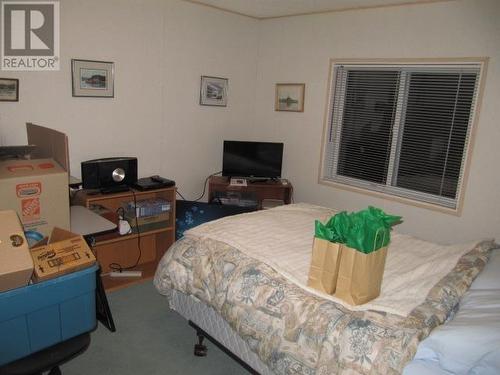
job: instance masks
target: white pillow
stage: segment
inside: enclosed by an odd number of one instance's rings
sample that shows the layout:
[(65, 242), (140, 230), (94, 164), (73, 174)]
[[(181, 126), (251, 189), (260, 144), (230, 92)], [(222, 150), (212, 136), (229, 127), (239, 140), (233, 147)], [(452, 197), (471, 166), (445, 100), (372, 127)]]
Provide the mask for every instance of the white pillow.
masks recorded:
[(474, 281), (470, 289), (464, 296), (460, 304), (460, 308), (452, 320), (434, 330), (427, 339), (423, 340), (419, 346), (413, 361), (405, 367), (404, 375), (417, 374), (457, 374), (486, 375), (500, 374), (500, 248), (492, 251), (489, 261), (485, 268)]
[(454, 375), (440, 368), (436, 361), (429, 361), (413, 360), (404, 368), (403, 375)]
[(494, 373), (500, 374), (500, 365), (490, 358), (500, 351), (500, 289), (478, 290), (468, 291), (462, 300), (459, 311), (451, 321), (435, 329), (428, 338), (421, 342), (414, 359), (418, 361), (429, 361), (437, 363), (441, 369), (456, 374), (469, 374), (475, 366), (478, 369), (487, 366), (493, 367), (497, 366)]
[(470, 289), (500, 289), (500, 249), (495, 249), (491, 251), (490, 258), (484, 269), (478, 276), (471, 285)]
[(500, 349), (489, 353), (479, 361), (475, 365), (470, 371), (470, 375), (498, 375), (500, 370)]

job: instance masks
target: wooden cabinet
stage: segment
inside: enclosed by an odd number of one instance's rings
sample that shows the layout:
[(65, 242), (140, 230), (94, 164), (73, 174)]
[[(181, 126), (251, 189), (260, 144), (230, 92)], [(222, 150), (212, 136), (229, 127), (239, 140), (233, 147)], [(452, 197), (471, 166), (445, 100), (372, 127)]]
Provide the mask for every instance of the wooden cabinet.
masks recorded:
[(217, 176), (212, 176), (209, 180), (209, 202), (213, 201), (217, 196), (224, 195), (228, 195), (242, 193), (242, 196), (251, 197), (256, 200), (259, 208), (262, 208), (262, 201), (265, 199), (281, 200), (286, 204), (290, 204), (291, 202), (293, 190), (291, 183), (284, 183), (280, 180), (272, 180), (265, 182), (248, 182), (247, 186), (231, 186), (229, 177)]
[[(81, 205), (94, 210), (101, 207), (101, 211), (108, 211), (102, 215), (111, 220), (117, 220), (117, 210), (128, 203), (148, 199), (160, 198), (170, 202), (170, 208), (168, 222), (162, 223), (160, 227), (149, 230), (141, 231), (137, 234), (120, 235), (118, 230), (106, 234), (96, 235), (93, 250), (102, 269), (104, 287), (108, 290), (112, 289), (153, 277), (158, 263), (161, 258), (167, 250), (175, 241), (175, 209), (176, 187), (162, 189), (143, 191), (132, 190), (134, 191), (112, 194), (91, 194), (85, 190), (79, 191), (73, 199), (73, 205)], [(132, 270), (142, 270), (142, 278), (113, 278), (109, 276), (114, 264), (126, 268), (137, 264)]]

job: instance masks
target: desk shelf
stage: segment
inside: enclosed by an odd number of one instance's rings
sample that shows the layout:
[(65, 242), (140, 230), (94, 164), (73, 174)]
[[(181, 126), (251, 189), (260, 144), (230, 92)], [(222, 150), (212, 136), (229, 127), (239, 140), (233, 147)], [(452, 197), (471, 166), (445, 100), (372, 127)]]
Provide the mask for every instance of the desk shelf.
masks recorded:
[(279, 180), (274, 181), (250, 183), (246, 186), (238, 186), (230, 185), (230, 178), (223, 176), (211, 176), (209, 180), (209, 202), (213, 201), (217, 194), (229, 195), (232, 193), (237, 193), (250, 194), (255, 197), (258, 208), (262, 209), (262, 201), (267, 199), (278, 200), (282, 201), (286, 204), (290, 204), (292, 196), (293, 190), (291, 183), (284, 184)]
[[(95, 243), (92, 249), (101, 266), (103, 283), (106, 290), (112, 290), (140, 282), (153, 277), (158, 263), (163, 255), (175, 241), (175, 203), (176, 187), (144, 191), (123, 192), (114, 194), (92, 194), (87, 191), (80, 191), (73, 199), (73, 204), (90, 208), (95, 205), (99, 205), (110, 211), (112, 216), (123, 204), (134, 200), (134, 193), (136, 201), (147, 199), (161, 198), (169, 201), (171, 205), (170, 215), (167, 226), (161, 228), (142, 232), (138, 234), (121, 235), (116, 231), (95, 236)], [(120, 264), (123, 269), (135, 265), (140, 254), (138, 265), (132, 269), (143, 271), (142, 278), (111, 278), (108, 274), (112, 271), (110, 264), (115, 263)], [(107, 215), (107, 219), (113, 219)]]

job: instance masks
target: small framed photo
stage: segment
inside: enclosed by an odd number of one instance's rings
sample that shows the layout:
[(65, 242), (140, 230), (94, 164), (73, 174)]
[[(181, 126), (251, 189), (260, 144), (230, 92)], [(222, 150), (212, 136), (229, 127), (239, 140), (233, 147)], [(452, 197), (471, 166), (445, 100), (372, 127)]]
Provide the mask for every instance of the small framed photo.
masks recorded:
[(275, 107), (275, 111), (280, 111), (303, 112), (304, 110), (305, 83), (280, 83), (276, 84)]
[(110, 62), (86, 60), (72, 59), (72, 97), (114, 97), (114, 63)]
[(227, 101), (228, 79), (224, 78), (205, 76), (201, 76), (200, 99), (200, 105), (215, 106), (227, 106)]
[(17, 79), (4, 78), (0, 78), (0, 101), (4, 101), (15, 102), (19, 101), (19, 80)]

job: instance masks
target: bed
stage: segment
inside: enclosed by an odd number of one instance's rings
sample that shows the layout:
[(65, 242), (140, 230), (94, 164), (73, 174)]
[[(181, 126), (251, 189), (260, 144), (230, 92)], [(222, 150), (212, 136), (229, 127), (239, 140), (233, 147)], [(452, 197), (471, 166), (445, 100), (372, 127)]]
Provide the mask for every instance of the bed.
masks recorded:
[[(364, 305), (352, 307), (335, 298), (306, 287), (306, 281), (310, 258), (314, 219), (325, 220), (335, 213), (332, 209), (304, 204), (297, 204), (222, 219), (204, 224), (186, 232), (184, 238), (173, 245), (160, 262), (153, 282), (159, 292), (167, 297), (171, 308), (215, 339), (259, 374), (399, 374), (404, 371), (405, 375), (424, 374), (451, 374), (446, 366), (436, 373), (442, 354), (431, 351), (440, 345), (424, 340), (437, 327), (445, 327), (470, 317), (470, 312), (461, 317), (461, 310), (457, 311), (461, 299), (480, 299), (469, 287), (488, 261), (494, 241), (486, 241), (450, 246), (442, 246), (395, 233), (389, 248), (381, 295), (376, 299)], [(470, 361), (474, 361), (479, 354), (486, 359), (483, 367), (496, 369), (494, 349), (500, 349), (498, 323), (494, 333)], [(495, 299), (486, 293), (482, 300)]]

